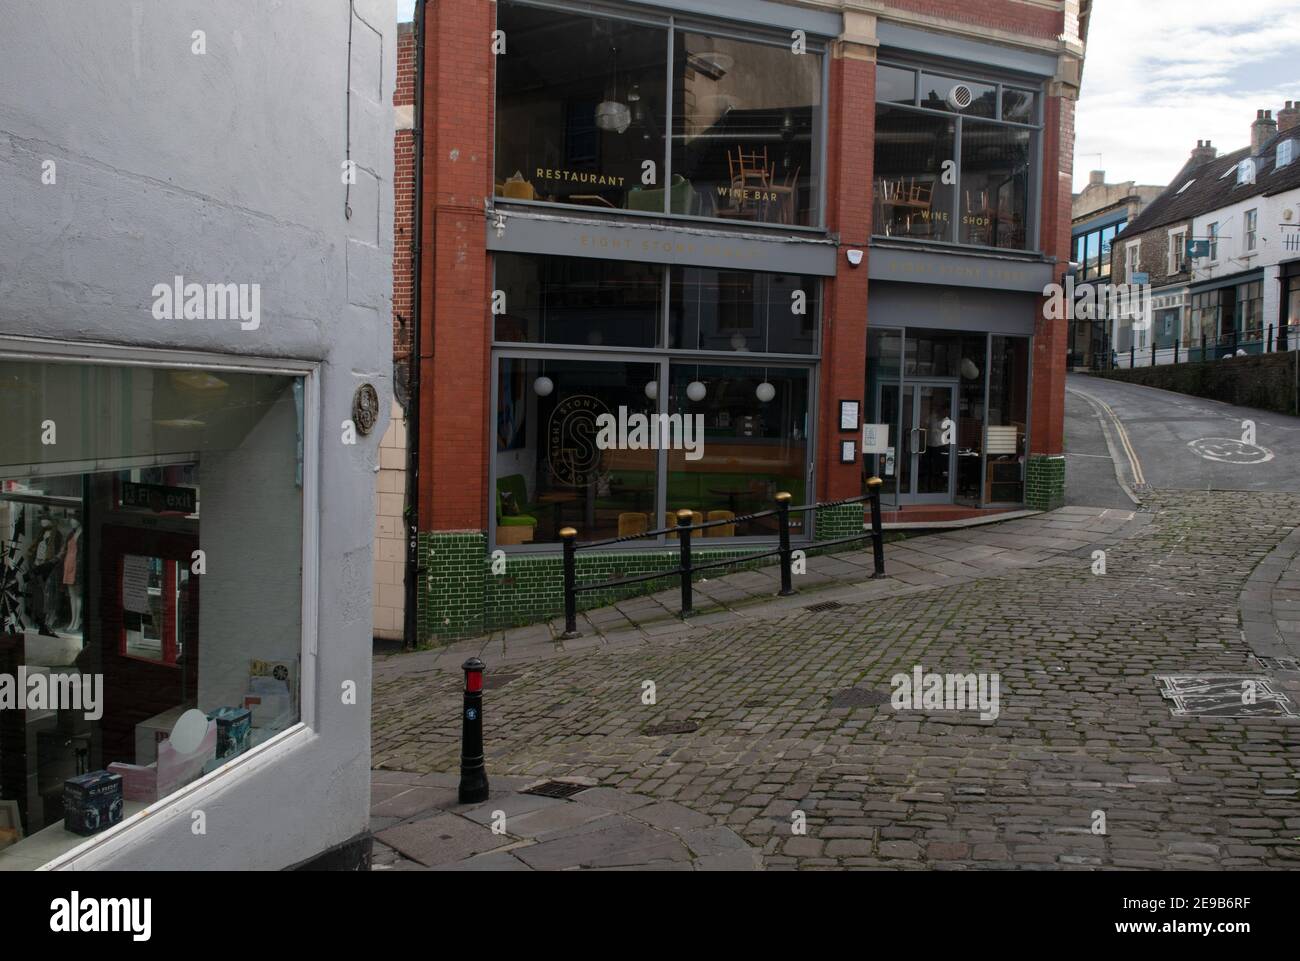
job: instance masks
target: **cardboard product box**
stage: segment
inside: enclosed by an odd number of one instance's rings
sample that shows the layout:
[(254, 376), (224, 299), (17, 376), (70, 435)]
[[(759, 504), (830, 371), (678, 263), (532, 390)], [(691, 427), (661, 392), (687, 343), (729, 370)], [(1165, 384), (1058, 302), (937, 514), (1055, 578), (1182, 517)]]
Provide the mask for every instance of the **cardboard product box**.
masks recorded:
[(88, 837), (114, 825), (123, 820), (124, 808), (122, 776), (106, 771), (97, 771), (69, 779), (65, 782), (64, 795), (64, 828), (76, 834)]
[(251, 742), (252, 722), (252, 712), (247, 708), (222, 707), (208, 715), (209, 721), (215, 721), (217, 726), (216, 759), (221, 760), (235, 756), (248, 750)]

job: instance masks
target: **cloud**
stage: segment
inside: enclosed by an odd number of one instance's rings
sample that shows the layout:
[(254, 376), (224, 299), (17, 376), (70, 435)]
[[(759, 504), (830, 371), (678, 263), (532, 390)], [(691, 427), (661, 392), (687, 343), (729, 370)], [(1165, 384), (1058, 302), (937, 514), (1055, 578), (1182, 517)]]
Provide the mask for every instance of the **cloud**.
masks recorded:
[(1280, 110), (1285, 100), (1300, 100), (1300, 81), (1293, 66), (1300, 58), (1300, 24), (1295, 16), (1295, 0), (1234, 0), (1229, 4), (1189, 3), (1185, 0), (1096, 0), (1076, 121), (1075, 190), (1086, 186), (1089, 169), (1105, 169), (1110, 182), (1167, 183), (1185, 162), (1197, 140), (1210, 139), (1222, 154), (1249, 144), (1249, 128), (1257, 109)]
[(397, 22), (400, 23), (413, 21), (414, 15), (414, 8), (416, 0), (397, 0)]

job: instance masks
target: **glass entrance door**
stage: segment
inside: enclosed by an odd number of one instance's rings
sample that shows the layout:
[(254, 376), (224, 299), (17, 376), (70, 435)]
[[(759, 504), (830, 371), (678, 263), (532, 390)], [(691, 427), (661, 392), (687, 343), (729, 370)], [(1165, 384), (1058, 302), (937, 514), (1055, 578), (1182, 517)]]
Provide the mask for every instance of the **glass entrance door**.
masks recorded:
[(899, 491), (899, 503), (952, 503), (954, 495), (956, 436), (956, 385), (948, 383), (905, 383), (902, 388), (902, 417)]

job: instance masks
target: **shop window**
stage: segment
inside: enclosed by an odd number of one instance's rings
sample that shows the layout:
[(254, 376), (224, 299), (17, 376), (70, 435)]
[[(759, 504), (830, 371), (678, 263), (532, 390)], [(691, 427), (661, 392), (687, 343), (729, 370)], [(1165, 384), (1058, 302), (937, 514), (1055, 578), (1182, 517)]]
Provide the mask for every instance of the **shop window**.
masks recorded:
[[(797, 54), (784, 36), (769, 43), (540, 7), (503, 0), (497, 6), (498, 28), (506, 33), (507, 51), (496, 57), (496, 196), (507, 200), (538, 201), (653, 214), (702, 217), (791, 226), (816, 226), (821, 223), (820, 194), (823, 53), (817, 48)], [(673, 54), (672, 77), (668, 70), (669, 43)], [(671, 81), (673, 110), (667, 111)]]
[[(778, 492), (789, 492), (795, 507), (806, 503), (809, 423), (809, 373), (808, 369), (756, 366), (703, 365), (675, 362), (671, 367), (670, 410), (702, 428), (702, 444), (697, 458), (680, 449), (668, 453), (667, 514), (687, 508), (704, 520), (723, 520), (770, 509)], [(735, 536), (774, 536), (777, 532), (774, 518), (769, 517), (711, 529), (704, 534), (710, 541)], [(791, 530), (796, 533), (804, 531), (804, 516), (791, 515)]]
[(812, 354), (817, 350), (820, 283), (817, 277), (699, 268), (672, 268), (669, 308), (669, 346), (675, 349), (721, 351)]
[[(538, 359), (500, 357), (497, 372), (494, 522), (497, 545), (558, 544), (563, 527), (574, 526), (584, 541), (644, 532), (656, 528), (658, 496), (658, 451), (663, 444), (658, 363), (588, 361), (568, 358)], [(696, 443), (695, 435), (678, 434), (667, 439)]]
[(683, 201), (673, 198), (674, 212), (746, 222), (809, 226), (819, 223), (818, 178), (821, 105), (821, 56), (793, 53), (790, 43), (766, 44), (677, 30), (674, 37), (673, 192), (683, 191)]
[(914, 105), (916, 100), (917, 71), (880, 64), (876, 71), (876, 98), (878, 102)]
[[(0, 823), (0, 869), (38, 867), (288, 728), (298, 720), (303, 583), (302, 380), (284, 375), (0, 360), (0, 383), (5, 386), (7, 427), (0, 435), (0, 698), (26, 697), (24, 704), (0, 703), (0, 806), (12, 823)], [(24, 689), (11, 683), (21, 670), (30, 680)], [(99, 799), (83, 802), (91, 779)]]
[[(917, 104), (908, 105), (903, 94), (911, 72), (900, 66), (881, 64), (876, 74), (885, 81), (877, 90), (873, 232), (878, 235), (1008, 249), (1028, 250), (1033, 241), (1032, 168), (1038, 134), (1038, 95), (1033, 91), (954, 75), (920, 72)], [(1076, 249), (1086, 277), (1100, 273), (1099, 239), (1095, 247), (1090, 238), (1085, 249)]]
[(509, 254), (494, 255), (495, 289), (502, 297), (496, 304), (495, 339), (500, 342), (583, 345), (613, 347), (654, 347), (658, 345), (663, 295), (663, 267), (626, 261), (568, 257), (543, 257)]
[(1027, 242), (1031, 152), (1031, 134), (1028, 130), (972, 120), (963, 123), (962, 134), (960, 243), (1012, 249), (1025, 249)]
[(1248, 337), (1262, 337), (1263, 317), (1263, 281), (1257, 281), (1240, 285), (1236, 289), (1237, 293), (1236, 322), (1238, 330)]
[(644, 162), (663, 166), (666, 98), (667, 28), (502, 2), (497, 9), (498, 27), (507, 37), (507, 53), (496, 56), (496, 195), (507, 199), (548, 201), (607, 209), (628, 208), (633, 189), (640, 187)]
[(991, 365), (989, 373), (986, 442), (986, 503), (1022, 503), (1024, 499), (1024, 469), (1027, 450), (1026, 441), (1029, 357), (1027, 338), (992, 336)]
[[(955, 161), (956, 122), (951, 118), (880, 103), (876, 113), (876, 138), (874, 208), (875, 233), (887, 236), (897, 236), (950, 242), (954, 238), (953, 219), (955, 177), (945, 177), (945, 161)], [(955, 166), (949, 165), (947, 173), (955, 173)]]

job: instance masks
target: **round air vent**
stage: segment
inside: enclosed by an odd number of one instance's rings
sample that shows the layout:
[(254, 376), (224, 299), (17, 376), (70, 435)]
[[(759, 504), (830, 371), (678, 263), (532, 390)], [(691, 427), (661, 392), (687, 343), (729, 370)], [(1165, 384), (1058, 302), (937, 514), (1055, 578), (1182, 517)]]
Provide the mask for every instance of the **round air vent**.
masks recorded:
[(964, 110), (970, 107), (974, 100), (974, 96), (970, 87), (961, 83), (957, 83), (951, 88), (947, 96), (947, 103), (955, 110)]

